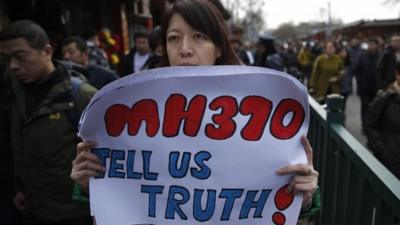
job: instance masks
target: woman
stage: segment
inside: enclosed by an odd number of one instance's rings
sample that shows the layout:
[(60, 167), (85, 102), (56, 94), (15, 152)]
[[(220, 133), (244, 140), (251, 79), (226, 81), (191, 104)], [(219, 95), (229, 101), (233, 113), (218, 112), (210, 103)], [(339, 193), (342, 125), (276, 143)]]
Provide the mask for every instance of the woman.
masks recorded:
[(310, 94), (313, 94), (315, 98), (318, 102), (323, 103), (326, 95), (333, 93), (340, 94), (340, 80), (344, 74), (343, 67), (343, 61), (339, 56), (335, 54), (335, 45), (331, 42), (327, 42), (325, 48), (325, 53), (317, 57), (315, 61), (313, 70), (310, 82)]
[(337, 51), (337, 53), (340, 57), (341, 58), (343, 63), (343, 68), (344, 74), (342, 80), (341, 78), (340, 87), (340, 93), (344, 98), (344, 106), (346, 106), (346, 103), (348, 95), (351, 94), (352, 90), (352, 67), (351, 58), (349, 54), (348, 49), (344, 46), (340, 46)]
[[(179, 0), (171, 7), (170, 11), (166, 14), (162, 30), (163, 59), (166, 66), (183, 66), (222, 65), (239, 65), (240, 61), (230, 45), (225, 25), (222, 16), (216, 8), (206, 0)], [(277, 170), (278, 175), (295, 174), (292, 179), (288, 188), (288, 192), (296, 193), (299, 192), (304, 192), (303, 208), (307, 208), (311, 205), (314, 194), (317, 188), (318, 173), (314, 169), (312, 165), (312, 149), (306, 138), (302, 136), (302, 141), (310, 163), (306, 164), (291, 165)], [(73, 163), (73, 167), (71, 177), (86, 190), (88, 189), (88, 178), (100, 172), (104, 171), (99, 159), (88, 150), (95, 145), (90, 142), (83, 142), (78, 145), (77, 152), (79, 153)]]
[(165, 16), (161, 35), (162, 37), (164, 64), (166, 66), (197, 65), (195, 66), (208, 65), (237, 65), (241, 64), (240, 60), (231, 47), (228, 36), (228, 31), (222, 16), (215, 6), (205, 1), (177, 1)]

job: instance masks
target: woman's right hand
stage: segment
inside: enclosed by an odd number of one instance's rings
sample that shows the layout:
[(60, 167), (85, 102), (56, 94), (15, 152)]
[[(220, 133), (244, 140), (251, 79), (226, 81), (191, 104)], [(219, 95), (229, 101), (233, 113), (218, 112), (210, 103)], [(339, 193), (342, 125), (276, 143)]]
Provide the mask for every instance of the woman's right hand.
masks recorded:
[(90, 152), (90, 149), (96, 145), (96, 142), (84, 141), (77, 144), (77, 154), (75, 159), (73, 160), (72, 165), (71, 178), (82, 187), (84, 191), (88, 191), (89, 182), (89, 178), (105, 171), (105, 169), (102, 164), (100, 159), (94, 154)]

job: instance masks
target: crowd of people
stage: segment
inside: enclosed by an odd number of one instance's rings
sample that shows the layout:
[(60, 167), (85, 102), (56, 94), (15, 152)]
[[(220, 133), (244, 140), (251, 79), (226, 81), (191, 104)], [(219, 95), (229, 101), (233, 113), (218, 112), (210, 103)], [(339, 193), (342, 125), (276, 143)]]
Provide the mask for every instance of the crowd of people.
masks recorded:
[[(250, 45), (243, 43), (243, 28), (226, 24), (223, 12), (209, 1), (201, 0), (197, 1), (181, 0), (175, 2), (166, 15), (163, 25), (150, 30), (140, 29), (134, 34), (134, 47), (123, 57), (118, 68), (111, 68), (105, 51), (99, 46), (96, 32), (90, 31), (78, 36), (68, 36), (58, 45), (60, 53), (57, 58), (53, 56), (55, 51), (45, 31), (40, 25), (28, 20), (15, 21), (0, 32), (0, 136), (3, 146), (0, 155), (0, 175), (4, 190), (1, 194), (0, 210), (7, 215), (1, 220), (7, 224), (41, 225), (46, 224), (92, 224), (88, 203), (76, 200), (71, 197), (76, 182), (83, 193), (88, 190), (88, 178), (104, 170), (98, 158), (86, 150), (94, 144), (90, 142), (81, 142), (76, 135), (79, 117), (95, 92), (107, 84), (124, 76), (144, 70), (167, 66), (192, 65), (247, 65), (264, 67), (286, 72), (298, 79), (308, 87), (309, 93), (322, 105), (327, 95), (337, 93), (346, 97), (353, 92), (352, 79), (357, 79), (357, 92), (361, 101), (362, 128), (368, 138), (368, 148), (400, 179), (400, 152), (396, 149), (400, 140), (400, 120), (396, 113), (400, 111), (400, 34), (394, 34), (388, 43), (383, 43), (382, 39), (372, 38), (361, 41), (355, 38), (348, 43), (344, 40), (304, 41), (300, 43), (279, 43), (270, 35), (260, 35), (257, 43)], [(309, 212), (313, 205), (319, 176), (312, 166), (312, 157), (308, 163), (304, 165), (288, 166), (279, 171), (279, 175), (294, 174), (288, 191), (305, 193), (301, 212)], [(313, 155), (307, 139), (302, 137), (306, 155)]]
[[(296, 48), (294, 44), (288, 44), (284, 47), (269, 46), (273, 39), (260, 37), (260, 42), (265, 46), (262, 50), (256, 49), (255, 53), (256, 65), (284, 71), (297, 78), (308, 87), (309, 92), (320, 104), (324, 104), (329, 94), (339, 94), (343, 96), (346, 102), (347, 97), (354, 92), (358, 94), (361, 104), (360, 115), (362, 132), (367, 138), (367, 145), (374, 155), (400, 180), (400, 152), (397, 148), (400, 138), (399, 119), (396, 115), (399, 110), (399, 89), (400, 43), (400, 34), (393, 34), (385, 43), (382, 38), (373, 37), (363, 40), (354, 38), (349, 41), (339, 40), (329, 40), (314, 43), (306, 42)], [(353, 91), (353, 79), (357, 81)], [(268, 54), (263, 49), (271, 49)], [(260, 51), (263, 56), (259, 59)]]

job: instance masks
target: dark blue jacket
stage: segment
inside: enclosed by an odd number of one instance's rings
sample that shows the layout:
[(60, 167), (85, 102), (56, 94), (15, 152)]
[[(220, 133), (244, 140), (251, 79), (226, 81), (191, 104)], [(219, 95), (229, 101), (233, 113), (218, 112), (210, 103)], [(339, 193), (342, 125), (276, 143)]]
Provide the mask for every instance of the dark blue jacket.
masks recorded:
[(116, 73), (110, 70), (100, 66), (94, 65), (88, 65), (86, 68), (88, 72), (88, 83), (95, 87), (96, 89), (100, 89), (107, 84), (118, 79), (119, 77)]

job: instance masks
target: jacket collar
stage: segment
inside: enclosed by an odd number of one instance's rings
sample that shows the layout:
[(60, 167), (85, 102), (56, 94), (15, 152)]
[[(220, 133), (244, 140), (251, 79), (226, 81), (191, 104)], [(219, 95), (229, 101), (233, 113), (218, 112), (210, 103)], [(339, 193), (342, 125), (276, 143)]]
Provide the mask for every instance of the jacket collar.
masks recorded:
[(26, 113), (26, 106), (25, 97), (26, 93), (25, 89), (16, 79), (11, 76), (11, 88), (15, 98), (15, 103), (18, 111), (24, 121), (30, 120), (40, 115), (51, 113), (55, 111), (59, 111), (66, 110), (74, 108), (74, 101), (71, 94), (72, 87), (71, 84), (70, 75), (67, 69), (63, 64), (59, 62), (54, 60), (53, 62), (55, 65), (57, 73), (63, 73), (63, 78), (59, 81), (52, 85), (52, 86), (44, 99), (40, 104), (39, 110), (35, 112), (28, 119)]

